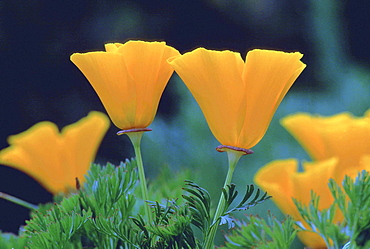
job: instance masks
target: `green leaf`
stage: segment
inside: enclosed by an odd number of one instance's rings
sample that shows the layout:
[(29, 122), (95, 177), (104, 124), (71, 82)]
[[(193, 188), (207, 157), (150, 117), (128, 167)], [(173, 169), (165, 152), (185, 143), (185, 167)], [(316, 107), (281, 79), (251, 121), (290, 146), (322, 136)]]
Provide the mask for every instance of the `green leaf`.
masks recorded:
[[(256, 193), (254, 194), (254, 189), (255, 191), (254, 185), (250, 184), (252, 185), (247, 185), (246, 193), (245, 194), (241, 202), (234, 208), (233, 208), (226, 212), (226, 214), (228, 214), (235, 211), (242, 211), (246, 210), (271, 198), (273, 196), (267, 196), (267, 192), (265, 192), (260, 198), (260, 189), (257, 189)], [(228, 205), (230, 206), (232, 202), (233, 202), (237, 195), (236, 189), (234, 194), (235, 185), (232, 184), (231, 186), (227, 186), (229, 190), (229, 194), (225, 196), (227, 203), (231, 203)], [(251, 198), (253, 194), (255, 195), (254, 196), (252, 200), (248, 202), (246, 201)]]
[(344, 224), (346, 229), (344, 229), (345, 235), (350, 238), (350, 242), (348, 248), (369, 248), (370, 246), (370, 173), (364, 170), (358, 174), (355, 180), (347, 176), (344, 179), (342, 183), (343, 189), (331, 179), (329, 183), (329, 186), (336, 203), (343, 214), (345, 218)]
[(83, 225), (91, 218), (91, 212), (80, 209), (79, 197), (77, 195), (73, 195), (64, 199), (60, 204), (56, 204), (45, 213), (39, 212), (35, 212), (33, 217), (30, 221), (26, 221), (27, 224), (24, 229), (24, 233), (21, 235), (29, 238), (27, 245), (29, 249), (38, 248), (62, 249), (67, 248), (81, 248), (81, 244), (79, 234)]
[[(309, 227), (305, 228), (302, 224), (297, 223), (303, 230), (312, 231), (320, 235), (324, 240), (328, 248), (370, 248), (370, 242), (369, 237), (370, 231), (370, 177), (369, 172), (363, 171), (358, 174), (355, 180), (346, 175), (340, 187), (332, 178), (329, 182), (329, 187), (335, 201), (329, 208), (321, 210), (318, 209), (319, 197), (311, 192), (311, 202), (306, 206), (294, 200), (297, 207), (304, 220), (305, 220)], [(334, 215), (340, 210), (345, 219), (339, 224), (333, 224)]]
[(200, 187), (195, 183), (190, 181), (186, 181), (186, 186), (182, 189), (190, 195), (183, 195), (183, 197), (188, 203), (189, 207), (192, 217), (192, 223), (201, 230), (204, 234), (208, 232), (209, 227), (211, 223), (211, 218), (210, 211), (211, 199), (209, 193), (204, 189)]
[(136, 242), (139, 238), (133, 229), (134, 225), (129, 217), (137, 213), (135, 190), (138, 177), (136, 169), (136, 160), (127, 160), (117, 167), (109, 163), (105, 167), (95, 164), (93, 164), (87, 177), (86, 182), (79, 193), (81, 204), (84, 209), (89, 209), (93, 213), (92, 217), (85, 226), (86, 237), (98, 248), (115, 249), (119, 244), (123, 244), (128, 248), (136, 248)]
[(192, 217), (188, 206), (184, 205), (178, 206), (174, 200), (167, 200), (166, 204), (164, 205), (157, 202), (151, 202), (150, 204), (153, 210), (154, 210), (155, 218), (153, 223), (146, 223), (140, 215), (138, 218), (133, 218), (133, 221), (141, 231), (144, 236), (145, 245), (140, 245), (140, 248), (143, 248), (149, 244), (152, 246), (149, 248), (178, 248), (189, 249), (198, 248), (193, 232), (190, 226), (191, 225)]
[(25, 236), (17, 236), (11, 233), (2, 233), (0, 230), (0, 248), (5, 248), (3, 249), (12, 248), (25, 248), (26, 244), (27, 244), (28, 238)]
[(235, 221), (236, 226), (229, 234), (225, 235), (226, 241), (225, 248), (229, 249), (244, 248), (275, 249), (278, 248), (289, 248), (295, 238), (298, 231), (295, 227), (295, 222), (291, 217), (287, 216), (284, 222), (279, 221), (269, 213), (267, 221), (256, 216), (247, 216), (247, 221)]

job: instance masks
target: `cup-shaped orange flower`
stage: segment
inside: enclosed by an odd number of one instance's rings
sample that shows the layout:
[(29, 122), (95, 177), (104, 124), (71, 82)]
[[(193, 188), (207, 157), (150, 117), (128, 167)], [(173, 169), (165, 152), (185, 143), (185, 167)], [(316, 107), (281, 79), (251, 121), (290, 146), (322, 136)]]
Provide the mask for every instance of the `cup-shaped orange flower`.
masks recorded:
[(76, 123), (66, 126), (59, 132), (58, 127), (53, 123), (45, 121), (36, 124), (26, 131), (19, 134), (10, 136), (8, 139), (10, 146), (0, 151), (0, 164), (14, 168), (23, 172), (34, 178), (50, 192), (56, 194), (63, 192), (66, 193), (76, 188), (76, 177), (82, 184), (85, 179), (85, 175), (94, 159), (98, 148), (109, 126), (109, 119), (105, 114), (98, 112), (90, 112), (88, 116), (83, 118)]
[(123, 44), (117, 43), (105, 45), (106, 51), (82, 53), (76, 53), (72, 55), (70, 59), (82, 72), (95, 90), (114, 124), (122, 130), (137, 129), (145, 128), (150, 125), (154, 118), (157, 110), (159, 101), (165, 87), (173, 71), (166, 61), (169, 57), (180, 54), (177, 50), (169, 46), (164, 42), (129, 41)]
[(303, 55), (298, 52), (290, 53), (268, 50), (256, 49), (248, 52), (244, 62), (239, 53), (228, 51), (216, 51), (200, 48), (176, 57), (170, 58), (169, 62), (184, 82), (198, 103), (205, 117), (212, 132), (218, 141), (223, 145), (245, 149), (249, 149), (258, 143), (264, 135), (275, 111), (285, 95), (305, 66), (300, 60)]
[[(370, 110), (365, 113), (364, 117), (355, 117), (349, 113), (342, 113), (328, 117), (301, 113), (291, 115), (286, 117), (281, 120), (281, 124), (291, 133), (308, 153), (313, 160), (324, 160), (333, 157), (337, 157), (340, 165), (336, 171), (335, 179), (339, 184), (343, 179), (345, 174), (349, 172), (348, 168), (357, 167), (361, 158), (365, 155), (370, 153)], [(354, 175), (349, 176), (355, 176), (358, 174), (353, 170)]]
[[(333, 202), (333, 198), (330, 192), (328, 185), (329, 180), (335, 172), (338, 162), (337, 158), (332, 158), (323, 161), (312, 163), (303, 163), (304, 172), (298, 172), (298, 161), (294, 159), (280, 160), (274, 161), (266, 165), (259, 170), (255, 176), (254, 180), (259, 187), (271, 195), (272, 199), (282, 212), (289, 215), (306, 226), (306, 224), (297, 209), (292, 199), (293, 197), (303, 204), (308, 205), (310, 200), (310, 193), (312, 189), (320, 198), (319, 209), (328, 208)], [(318, 234), (311, 232), (300, 232), (298, 235), (301, 241), (310, 248), (326, 248), (325, 242)], [(335, 218), (335, 222), (342, 220), (342, 216), (339, 212)]]
[[(282, 125), (293, 135), (315, 161), (303, 164), (304, 172), (298, 172), (297, 167), (298, 162), (294, 159), (275, 161), (261, 168), (255, 176), (255, 182), (264, 190), (273, 196), (273, 200), (283, 213), (288, 214), (305, 225), (301, 216), (292, 200), (294, 198), (306, 205), (310, 202), (310, 190), (314, 191), (320, 198), (320, 202), (319, 209), (329, 208), (333, 201), (328, 185), (329, 179), (332, 178), (340, 185), (345, 175), (355, 177), (362, 170), (370, 171), (370, 111), (367, 111), (364, 116), (360, 118), (354, 117), (349, 113), (343, 113), (328, 117), (300, 113), (288, 116), (281, 120)], [(312, 232), (300, 232), (299, 236), (303, 243), (311, 248), (325, 248), (325, 242), (316, 234)], [(338, 222), (343, 220), (343, 215), (337, 210), (334, 222)]]

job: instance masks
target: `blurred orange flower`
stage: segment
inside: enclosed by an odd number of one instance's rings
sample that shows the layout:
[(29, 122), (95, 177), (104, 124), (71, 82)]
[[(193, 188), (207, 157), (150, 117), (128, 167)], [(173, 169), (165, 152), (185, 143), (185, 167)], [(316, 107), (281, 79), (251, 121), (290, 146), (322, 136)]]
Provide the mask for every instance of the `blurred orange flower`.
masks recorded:
[[(303, 219), (299, 213), (292, 199), (295, 198), (303, 204), (308, 205), (310, 200), (310, 195), (311, 189), (320, 196), (319, 209), (328, 208), (333, 202), (333, 198), (328, 187), (328, 183), (335, 171), (338, 160), (334, 158), (326, 160), (313, 163), (303, 163), (304, 172), (298, 172), (298, 161), (295, 159), (279, 160), (271, 162), (260, 169), (256, 174), (254, 180), (257, 185), (273, 197), (272, 199), (282, 212), (291, 216), (297, 221), (299, 221), (306, 225)], [(311, 232), (300, 232), (298, 235), (301, 241), (310, 248), (326, 248), (325, 242), (318, 234)], [(342, 216), (338, 214), (334, 221), (342, 220)]]
[(343, 180), (345, 174), (348, 174), (350, 169), (355, 169), (351, 177), (357, 176), (357, 172), (363, 169), (357, 169), (359, 162), (363, 156), (370, 153), (370, 110), (368, 110), (363, 117), (355, 117), (349, 113), (342, 113), (328, 117), (324, 117), (316, 115), (312, 115), (305, 113), (300, 113), (285, 117), (281, 120), (281, 124), (291, 133), (308, 153), (313, 160), (324, 160), (333, 157), (337, 157), (339, 165), (333, 178), (339, 183)]
[[(259, 170), (255, 176), (255, 182), (264, 190), (273, 196), (273, 200), (283, 213), (290, 215), (298, 221), (302, 221), (305, 224), (291, 198), (295, 198), (303, 204), (307, 205), (310, 200), (310, 193), (312, 189), (320, 198), (319, 209), (329, 208), (333, 204), (333, 199), (328, 186), (329, 179), (332, 178), (340, 185), (345, 175), (353, 177), (357, 176), (358, 172), (364, 170), (370, 171), (370, 111), (367, 111), (364, 117), (358, 118), (354, 117), (349, 113), (343, 113), (329, 117), (313, 116), (309, 114), (301, 113), (296, 114), (283, 118), (281, 122), (284, 127), (297, 139), (315, 161), (303, 163), (303, 171), (299, 173), (297, 160), (293, 159), (274, 161), (266, 165)], [(304, 244), (311, 248), (325, 248), (325, 241), (320, 236), (312, 232), (300, 232), (298, 235)], [(335, 217), (334, 222), (342, 221), (343, 217), (339, 210)]]
[(76, 177), (82, 184), (85, 179), (85, 175), (89, 169), (90, 165), (93, 161), (99, 145), (109, 126), (109, 120), (105, 114), (98, 112), (90, 112), (88, 116), (71, 125), (64, 127), (60, 133), (58, 127), (53, 123), (46, 121), (36, 124), (26, 131), (8, 138), (9, 147), (0, 151), (0, 164), (14, 168), (23, 172), (34, 178), (50, 192), (55, 195), (62, 192), (66, 193), (76, 187)]
[(78, 67), (88, 80), (95, 90), (114, 124), (119, 128), (123, 130), (142, 128), (149, 126), (153, 120), (157, 110), (159, 101), (163, 91), (173, 71), (166, 61), (170, 57), (180, 54), (177, 50), (169, 46), (164, 42), (129, 41), (124, 44), (117, 43), (104, 45), (107, 51), (82, 53), (76, 53), (71, 56), (71, 61)]
[(169, 62), (187, 86), (201, 108), (211, 130), (218, 141), (223, 145), (245, 149), (249, 149), (258, 143), (263, 137), (278, 106), (293, 83), (306, 66), (299, 60), (303, 55), (297, 52), (293, 53), (256, 49), (248, 52), (245, 63), (239, 53), (228, 51), (213, 51), (202, 48), (198, 48), (183, 55), (170, 58)]

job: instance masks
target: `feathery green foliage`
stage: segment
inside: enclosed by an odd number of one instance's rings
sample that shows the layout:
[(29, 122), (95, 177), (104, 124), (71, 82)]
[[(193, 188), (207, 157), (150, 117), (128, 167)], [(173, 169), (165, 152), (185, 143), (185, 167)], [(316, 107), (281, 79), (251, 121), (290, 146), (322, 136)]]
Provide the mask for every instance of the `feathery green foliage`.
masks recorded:
[[(346, 176), (340, 187), (332, 178), (329, 182), (329, 188), (335, 200), (333, 204), (328, 208), (320, 211), (318, 207), (319, 201), (319, 197), (312, 193), (311, 196), (311, 201), (308, 206), (303, 205), (295, 200), (298, 210), (310, 228), (305, 228), (302, 224), (297, 223), (303, 230), (312, 231), (320, 235), (324, 240), (328, 248), (333, 248), (338, 249), (342, 248), (355, 249), (365, 249), (370, 248), (370, 241), (369, 237), (370, 231), (370, 175), (368, 171), (363, 171), (358, 174), (355, 180)], [(344, 221), (338, 224), (334, 224), (333, 220), (338, 209), (344, 216)]]
[(252, 196), (254, 193), (254, 185), (247, 185), (246, 193), (240, 203), (235, 207), (228, 210), (231, 205), (237, 196), (239, 192), (235, 189), (236, 185), (232, 184), (227, 186), (227, 191), (224, 187), (222, 190), (226, 201), (226, 206), (224, 212), (224, 216), (223, 214), (220, 218), (221, 220), (220, 225), (225, 224), (227, 223), (229, 228), (235, 227), (234, 226), (234, 219), (229, 215), (233, 212), (246, 210), (271, 198), (273, 196), (267, 196), (267, 192), (265, 192), (260, 198), (260, 189), (257, 189), (253, 199), (251, 201), (247, 202)]
[(236, 226), (231, 232), (231, 233), (225, 236), (227, 242), (226, 243), (225, 248), (229, 249), (244, 248), (272, 249), (281, 248), (289, 248), (295, 238), (298, 231), (295, 227), (295, 221), (291, 217), (287, 216), (283, 222), (278, 221), (275, 217), (269, 214), (267, 221), (256, 216), (246, 216), (246, 221), (235, 221)]
[(2, 233), (0, 230), (0, 248), (25, 248), (27, 242), (27, 238), (23, 236), (19, 236), (9, 233)]
[(62, 249), (67, 248), (80, 248), (81, 242), (79, 238), (79, 233), (83, 226), (91, 216), (91, 212), (89, 211), (82, 210), (79, 204), (79, 199), (77, 195), (74, 195), (65, 199), (59, 204), (57, 204), (52, 208), (44, 213), (36, 211), (31, 220), (26, 222), (25, 230), (23, 236), (29, 238), (27, 245), (29, 249), (38, 248)]
[(339, 208), (342, 212), (345, 218), (346, 224), (345, 234), (350, 238), (350, 243), (348, 248), (370, 248), (370, 173), (366, 171), (361, 171), (358, 175), (356, 179), (354, 180), (347, 176), (345, 178), (342, 185), (344, 192), (332, 179), (329, 183), (329, 186)]
[[(149, 192), (156, 198), (145, 202), (139, 198), (136, 189), (138, 178), (135, 160), (127, 160), (117, 167), (109, 163), (105, 166), (93, 164), (83, 186), (76, 192), (67, 196), (56, 196), (55, 202), (41, 205), (31, 213), (31, 218), (21, 230), (20, 235), (0, 234), (0, 248), (57, 249), (94, 249), (98, 248), (111, 249), (209, 249), (204, 246), (211, 229), (215, 226), (212, 207), (212, 200), (208, 191), (189, 180), (183, 181), (187, 174), (179, 174), (179, 178), (169, 177), (170, 172), (166, 171), (149, 185)], [(321, 235), (331, 248), (348, 248), (352, 249), (369, 248), (370, 212), (370, 174), (364, 171), (354, 180), (346, 176), (342, 187), (332, 181), (328, 184), (336, 202), (328, 209), (318, 210), (319, 198), (313, 192), (311, 202), (307, 207), (296, 202), (297, 206), (305, 221), (310, 225), (307, 229), (289, 217), (281, 223), (272, 214), (265, 220), (255, 216), (246, 216), (244, 221), (234, 219), (231, 214), (236, 211), (243, 211), (269, 199), (267, 193), (262, 194), (251, 185), (247, 186), (246, 192), (239, 202), (235, 204), (238, 193), (233, 183), (222, 190), (227, 205), (219, 218), (222, 224), (227, 224), (231, 230), (226, 236), (225, 248), (257, 248), (262, 249), (289, 248), (299, 229), (313, 231)], [(345, 220), (338, 225), (332, 222), (338, 209), (343, 213)], [(144, 205), (148, 205), (152, 211), (154, 219), (150, 221), (143, 216)]]

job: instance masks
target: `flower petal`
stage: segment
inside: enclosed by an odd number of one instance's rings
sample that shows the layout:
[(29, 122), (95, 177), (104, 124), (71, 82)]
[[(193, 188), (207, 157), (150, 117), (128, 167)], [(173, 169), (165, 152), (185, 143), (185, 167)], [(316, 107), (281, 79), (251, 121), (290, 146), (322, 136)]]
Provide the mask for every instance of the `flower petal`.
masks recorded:
[(299, 214), (292, 199), (294, 196), (294, 187), (292, 180), (292, 176), (297, 173), (298, 165), (298, 161), (294, 159), (287, 159), (285, 160), (277, 160), (270, 163), (260, 168), (258, 172), (254, 175), (254, 180), (256, 184), (270, 195), (271, 195), (274, 202), (285, 214), (288, 214), (295, 218), (299, 217)]
[[(307, 226), (297, 209), (292, 199), (294, 198), (307, 205), (310, 198), (310, 190), (312, 189), (322, 197), (320, 207), (326, 207), (333, 202), (327, 183), (335, 168), (338, 161), (335, 157), (326, 161), (318, 163), (305, 163), (304, 166), (307, 171), (305, 172), (298, 172), (298, 162), (294, 159), (281, 160), (273, 161), (260, 169), (255, 176), (255, 182), (264, 190), (273, 197), (272, 199), (280, 209), (284, 213), (293, 217), (296, 221), (300, 221), (305, 226)], [(325, 248), (325, 243), (319, 235), (311, 232), (299, 232), (298, 235), (302, 242), (307, 246), (311, 248)], [(342, 219), (342, 215), (338, 214), (336, 220)]]
[(281, 125), (290, 132), (305, 149), (308, 153), (312, 159), (321, 160), (327, 158), (327, 153), (325, 149), (325, 144), (320, 135), (317, 131), (315, 123), (311, 116), (307, 114), (301, 113), (288, 116), (280, 120)]
[(328, 185), (329, 181), (333, 176), (338, 163), (338, 158), (334, 157), (323, 161), (315, 162), (307, 162), (303, 163), (304, 171), (292, 175), (292, 182), (294, 187), (293, 194), (294, 198), (295, 198), (303, 204), (308, 205), (311, 198), (310, 194), (311, 190), (320, 196), (319, 209), (328, 208), (332, 204), (334, 200), (329, 189)]
[(296, 79), (304, 69), (306, 65), (299, 60), (303, 55), (297, 52), (293, 53), (289, 53), (277, 51), (256, 49), (248, 52), (242, 77), (245, 83), (245, 89), (244, 94), (246, 94), (247, 107), (244, 120), (243, 129), (239, 137), (239, 146), (251, 148), (259, 142), (264, 135), (273, 116), (278, 106), (289, 89)]
[(327, 249), (325, 241), (321, 238), (321, 236), (316, 233), (307, 231), (299, 231), (297, 235), (303, 244), (307, 246), (307, 247), (304, 248), (311, 249)]
[(89, 81), (99, 96), (111, 119), (116, 126), (124, 130), (136, 128), (145, 128), (152, 122), (156, 113), (159, 101), (163, 91), (173, 71), (166, 61), (169, 57), (179, 55), (178, 51), (162, 42), (129, 41), (124, 44), (117, 43), (111, 44), (106, 44), (105, 48), (107, 52), (93, 52), (82, 54), (76, 53), (71, 56), (71, 61), (79, 68)]
[(95, 52), (83, 53), (85, 54), (76, 53), (71, 56), (71, 60), (82, 72), (91, 84), (98, 95), (114, 124), (120, 128), (131, 127), (135, 127), (136, 105), (137, 99), (135, 94), (136, 90), (136, 86), (133, 79), (127, 70), (122, 55), (118, 53)]
[(240, 106), (242, 104), (244, 87), (241, 77), (241, 73), (243, 68), (243, 61), (239, 53), (228, 51), (215, 51), (199, 48), (180, 56), (172, 58), (168, 61), (186, 85), (198, 103), (205, 117), (212, 132), (221, 144), (226, 145), (235, 145), (238, 134), (237, 127), (242, 126), (237, 122), (240, 122), (238, 118)]
[(10, 146), (0, 151), (0, 163), (19, 170), (27, 174), (35, 179), (49, 191), (54, 194), (62, 192), (67, 192), (75, 187), (75, 179), (77, 176), (82, 183), (84, 180), (84, 175), (86, 174), (95, 155), (102, 138), (109, 126), (109, 121), (105, 114), (93, 112), (76, 123), (66, 127), (60, 135), (56, 125), (50, 122), (41, 122), (33, 126), (26, 131), (16, 135), (10, 136), (8, 140)]
[(40, 122), (26, 131), (16, 135), (10, 136), (8, 140), (10, 147), (3, 149), (0, 153), (0, 163), (11, 167), (21, 171), (31, 176), (51, 192), (54, 192), (59, 186), (55, 187), (54, 183), (58, 181), (58, 176), (62, 175), (62, 169), (60, 164), (61, 160), (60, 150), (61, 142), (56, 125), (50, 122)]
[(324, 117), (302, 113), (299, 113), (286, 117), (281, 120), (281, 124), (290, 132), (305, 149), (314, 160), (324, 160), (334, 156), (339, 158), (341, 165), (350, 164), (356, 164), (362, 155), (368, 153), (370, 150), (370, 117), (358, 118), (354, 117), (349, 113), (343, 113), (328, 117)]
[(88, 116), (81, 119), (75, 123), (67, 126), (62, 129), (61, 134), (63, 138), (63, 169), (62, 167), (63, 175), (63, 183), (66, 189), (75, 187), (75, 179), (78, 178), (80, 183), (82, 184), (89, 169), (91, 164), (94, 160), (98, 149), (98, 144), (100, 144), (110, 124), (109, 119), (103, 113), (97, 112), (90, 112)]
[(164, 42), (129, 41), (116, 49), (116, 52), (122, 54), (126, 69), (136, 84), (136, 91), (133, 93), (137, 96), (136, 107), (135, 126), (130, 128), (143, 128), (148, 126), (153, 120), (156, 113), (160, 98), (167, 83), (173, 72), (173, 68), (167, 63), (167, 59), (180, 54), (177, 50), (169, 46)]

